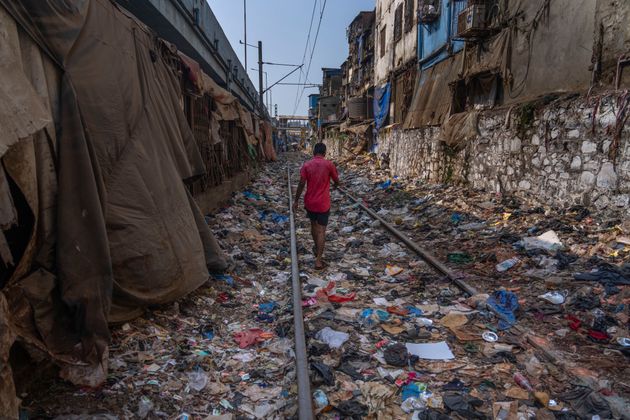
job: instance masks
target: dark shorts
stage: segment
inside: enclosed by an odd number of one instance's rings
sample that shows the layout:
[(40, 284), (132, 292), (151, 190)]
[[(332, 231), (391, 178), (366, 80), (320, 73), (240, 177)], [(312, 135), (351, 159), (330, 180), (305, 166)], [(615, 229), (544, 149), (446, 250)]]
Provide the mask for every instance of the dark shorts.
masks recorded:
[(329, 219), (330, 214), (330, 210), (326, 212), (321, 213), (317, 212), (312, 212), (308, 210), (306, 210), (309, 218), (312, 222), (316, 222), (318, 224), (322, 226), (327, 226)]

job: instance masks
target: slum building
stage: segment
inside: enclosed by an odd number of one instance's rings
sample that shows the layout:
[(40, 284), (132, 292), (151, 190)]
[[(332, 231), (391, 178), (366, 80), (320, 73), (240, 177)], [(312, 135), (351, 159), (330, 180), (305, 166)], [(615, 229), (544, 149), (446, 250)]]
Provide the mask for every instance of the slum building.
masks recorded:
[(374, 71), (375, 11), (361, 11), (353, 20), (347, 28), (347, 35), (349, 56), (342, 65), (343, 82), (342, 122), (339, 128), (340, 136), (344, 137), (344, 147), (358, 151), (363, 150), (372, 144), (372, 133), (374, 85)]
[(341, 68), (322, 68), (323, 77), (319, 96), (317, 100), (318, 112), (318, 130), (320, 139), (332, 137), (339, 133), (338, 127), (342, 118), (342, 108), (341, 106), (343, 94), (343, 74)]
[(377, 0), (376, 5), (375, 30), (377, 35), (376, 44), (377, 52), (375, 61), (374, 82), (377, 88), (375, 95), (375, 112), (377, 129), (384, 125), (383, 117), (386, 113), (389, 118), (389, 122), (393, 124), (402, 122), (404, 116), (407, 112), (413, 92), (413, 87), (418, 73), (416, 68), (417, 58), (418, 28), (416, 17), (417, 4), (416, 0)]
[(319, 101), (320, 93), (310, 94), (308, 97), (308, 102), (309, 106), (308, 110), (308, 114), (310, 130), (313, 134), (318, 132), (319, 120), (318, 121), (319, 110)]
[(240, 173), (252, 171), (261, 161), (275, 159), (267, 115), (233, 94), (224, 81), (207, 74), (198, 62), (163, 39), (127, 11), (110, 1), (86, 1), (71, 5), (62, 0), (0, 2), (0, 99), (0, 294), (0, 416), (17, 419), (18, 405), (11, 369), (16, 368), (21, 377), (31, 377), (28, 363), (15, 366), (12, 355), (20, 354), (19, 360), (52, 360), (60, 369), (60, 375), (72, 383), (96, 387), (106, 379), (108, 370), (109, 324), (122, 322), (141, 315), (146, 306), (172, 302), (205, 284), (209, 273), (223, 270), (227, 265), (225, 257), (203, 217), (211, 203), (206, 199)]
[[(431, 182), (459, 182), (501, 193), (533, 194), (559, 205), (577, 204), (622, 210), (630, 208), (630, 146), (628, 126), (628, 87), (630, 72), (627, 68), (630, 48), (630, 3), (598, 0), (542, 0), (538, 1), (458, 0), (419, 0), (414, 14), (414, 1), (377, 0), (376, 15), (376, 46), (374, 115), (377, 134), (375, 151), (394, 175), (416, 178)], [(413, 29), (407, 27), (410, 15)]]
[(350, 121), (364, 121), (372, 117), (371, 105), (373, 94), (374, 52), (374, 11), (364, 11), (359, 13), (347, 28), (347, 35), (349, 51), (349, 55), (343, 67), (344, 79), (344, 104), (347, 111), (347, 116)]

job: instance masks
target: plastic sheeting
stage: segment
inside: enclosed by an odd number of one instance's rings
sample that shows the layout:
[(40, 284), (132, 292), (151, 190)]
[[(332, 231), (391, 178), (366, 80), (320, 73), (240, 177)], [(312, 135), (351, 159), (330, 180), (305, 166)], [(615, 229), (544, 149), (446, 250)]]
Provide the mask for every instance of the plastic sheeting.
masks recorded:
[[(77, 2), (58, 0), (0, 0), (1, 4), (42, 40), (65, 70), (62, 80), (49, 77), (48, 89), (55, 98), (53, 85), (59, 86), (60, 98), (50, 101), (60, 137), (41, 129), (31, 140), (17, 143), (2, 158), (7, 171), (24, 195), (36, 218), (31, 239), (7, 287), (2, 290), (7, 299), (19, 339), (44, 351), (65, 367), (61, 374), (74, 382), (94, 385), (105, 379), (107, 349), (109, 338), (108, 321), (124, 321), (140, 314), (143, 306), (169, 302), (194, 290), (208, 279), (208, 270), (224, 270), (226, 262), (215, 239), (182, 180), (206, 173), (202, 160), (180, 104), (179, 82), (160, 54), (161, 46), (152, 34), (108, 1), (88, 0)], [(41, 269), (32, 272), (36, 258)]]
[(380, 129), (385, 123), (389, 112), (391, 93), (391, 86), (389, 82), (381, 86), (375, 87), (374, 92), (374, 121), (376, 130)]
[(452, 99), (450, 92), (449, 83), (457, 79), (461, 66), (462, 54), (458, 54), (452, 59), (442, 61), (421, 74), (412, 99), (411, 105), (404, 122), (403, 127), (407, 129), (442, 124), (450, 110)]
[(51, 122), (50, 114), (46, 109), (34, 88), (27, 78), (22, 69), (17, 28), (13, 19), (8, 16), (4, 10), (0, 10), (0, 62), (0, 128), (0, 157), (14, 144), (20, 139), (24, 138), (38, 131)]
[(468, 141), (474, 139), (479, 134), (478, 129), (478, 112), (470, 112), (468, 113), (460, 113), (451, 115), (444, 123), (442, 126), (442, 136), (445, 143), (453, 148), (464, 144)]
[[(596, 2), (588, 0), (515, 0), (506, 3), (505, 16), (518, 16), (522, 23), (504, 28), (497, 34), (482, 43), (477, 44), (422, 71), (416, 87), (410, 111), (403, 125), (406, 129), (441, 125), (449, 113), (453, 95), (448, 83), (465, 79), (468, 89), (477, 90), (482, 73), (500, 75), (504, 84), (502, 105), (524, 102), (552, 92), (566, 92), (584, 90), (589, 87), (591, 76), (590, 66), (593, 53), (593, 32), (595, 28)], [(490, 89), (487, 98), (484, 92), (472, 101), (479, 105), (493, 105), (497, 93)], [(443, 42), (438, 33), (432, 41)], [(580, 32), (574, 28), (588, 28)]]
[(0, 413), (0, 417), (4, 418), (13, 419), (19, 418), (19, 400), (16, 396), (11, 367), (9, 363), (9, 353), (15, 339), (15, 334), (12, 327), (8, 323), (9, 315), (8, 306), (2, 293), (0, 293)]

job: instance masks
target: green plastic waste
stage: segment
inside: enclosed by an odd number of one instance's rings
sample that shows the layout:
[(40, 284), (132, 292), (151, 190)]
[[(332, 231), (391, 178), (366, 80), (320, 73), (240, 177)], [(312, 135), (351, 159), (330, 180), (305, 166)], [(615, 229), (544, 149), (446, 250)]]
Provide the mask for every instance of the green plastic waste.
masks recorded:
[(464, 252), (455, 252), (453, 253), (449, 253), (447, 257), (448, 261), (449, 262), (459, 264), (468, 264), (473, 262), (474, 260), (470, 255)]

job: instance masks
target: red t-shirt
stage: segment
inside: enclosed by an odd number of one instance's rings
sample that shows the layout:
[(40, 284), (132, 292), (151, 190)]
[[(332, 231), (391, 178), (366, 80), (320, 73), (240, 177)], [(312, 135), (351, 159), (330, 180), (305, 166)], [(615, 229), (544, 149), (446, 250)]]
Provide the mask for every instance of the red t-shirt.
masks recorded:
[(304, 163), (300, 171), (301, 179), (306, 181), (307, 185), (307, 190), (304, 199), (305, 207), (308, 211), (320, 213), (326, 212), (330, 210), (330, 181), (331, 177), (335, 182), (338, 182), (338, 174), (335, 165), (331, 162), (320, 156), (315, 156), (314, 158)]

